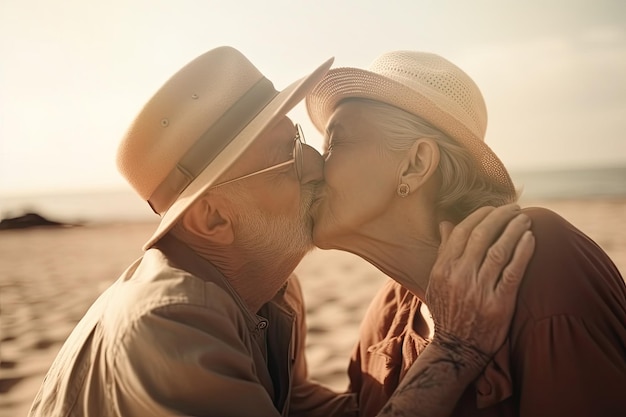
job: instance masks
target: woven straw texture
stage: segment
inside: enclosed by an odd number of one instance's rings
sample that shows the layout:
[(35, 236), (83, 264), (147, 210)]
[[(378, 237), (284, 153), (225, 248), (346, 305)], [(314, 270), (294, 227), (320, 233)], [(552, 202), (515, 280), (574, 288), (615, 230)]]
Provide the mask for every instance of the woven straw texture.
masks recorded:
[(394, 106), (416, 115), (422, 118), (467, 148), (475, 160), (479, 170), (494, 183), (504, 188), (511, 196), (515, 195), (515, 187), (506, 169), (500, 160), (484, 141), (487, 124), (487, 113), (485, 103), (478, 87), (468, 75), (455, 65), (440, 56), (429, 53), (409, 51), (395, 51), (383, 55), (374, 61), (368, 70), (345, 67), (330, 70), (322, 80), (309, 94), (306, 99), (307, 109), (313, 123), (320, 132), (324, 132), (326, 124), (339, 103), (346, 98), (362, 98), (380, 101)]

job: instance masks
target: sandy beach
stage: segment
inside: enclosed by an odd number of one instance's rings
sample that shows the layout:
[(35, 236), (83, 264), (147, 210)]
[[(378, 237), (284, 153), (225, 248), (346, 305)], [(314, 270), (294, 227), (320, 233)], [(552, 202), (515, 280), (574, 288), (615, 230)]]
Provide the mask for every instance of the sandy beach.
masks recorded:
[[(95, 298), (122, 273), (128, 264), (141, 255), (140, 247), (155, 227), (155, 223), (134, 223), (86, 226), (66, 228), (39, 228), (0, 232), (0, 417), (24, 416), (50, 364), (64, 340)], [(378, 270), (354, 255), (337, 251), (316, 250), (306, 257), (297, 269), (303, 285), (307, 303), (309, 332), (307, 347), (311, 374), (316, 379), (337, 389), (345, 388), (347, 380), (345, 374), (349, 353), (357, 337), (358, 325), (370, 299), (386, 278)], [(578, 227), (598, 243), (612, 258), (622, 273), (626, 274), (626, 199), (606, 200), (522, 202), (524, 206), (539, 205), (553, 209)]]

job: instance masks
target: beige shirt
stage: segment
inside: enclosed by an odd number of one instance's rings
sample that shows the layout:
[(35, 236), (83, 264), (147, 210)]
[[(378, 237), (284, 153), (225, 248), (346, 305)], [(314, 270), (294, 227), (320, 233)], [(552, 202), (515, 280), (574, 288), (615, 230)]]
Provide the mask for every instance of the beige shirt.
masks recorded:
[(309, 381), (304, 353), (306, 328), (301, 290), (296, 277), (292, 276), (287, 286), (256, 315), (250, 313), (224, 277), (210, 264), (171, 238), (167, 237), (126, 270), (120, 278), (94, 303), (66, 341), (50, 369), (32, 406), (30, 417), (77, 416), (153, 416), (192, 415), (228, 417), (265, 416), (356, 416), (356, 400), (354, 394), (338, 394)]

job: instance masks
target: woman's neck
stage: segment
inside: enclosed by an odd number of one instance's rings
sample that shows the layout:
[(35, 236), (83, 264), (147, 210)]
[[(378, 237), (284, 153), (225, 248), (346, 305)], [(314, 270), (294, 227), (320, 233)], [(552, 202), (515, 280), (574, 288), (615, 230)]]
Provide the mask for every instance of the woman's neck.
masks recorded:
[(395, 219), (391, 219), (387, 225), (369, 233), (366, 227), (362, 228), (358, 235), (350, 235), (337, 240), (338, 243), (335, 248), (351, 252), (363, 258), (375, 266), (384, 273), (401, 284), (423, 300), (429, 282), (431, 270), (437, 257), (440, 241), (438, 229), (438, 220), (425, 218), (409, 225), (405, 224), (399, 225)]

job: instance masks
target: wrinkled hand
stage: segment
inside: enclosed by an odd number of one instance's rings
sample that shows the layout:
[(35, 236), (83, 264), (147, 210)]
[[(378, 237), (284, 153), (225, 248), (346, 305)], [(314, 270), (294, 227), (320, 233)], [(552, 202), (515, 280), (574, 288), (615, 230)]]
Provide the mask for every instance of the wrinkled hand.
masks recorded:
[(472, 367), (480, 371), (505, 340), (515, 310), (517, 291), (534, 249), (534, 238), (530, 230), (530, 219), (521, 213), (518, 205), (508, 205), (497, 208), (483, 207), (474, 212), (455, 227), (448, 223), (442, 223), (440, 228), (442, 241), (437, 259), (434, 265), (426, 295), (426, 301), (435, 322), (435, 334), (432, 343), (458, 355), (463, 365)]

